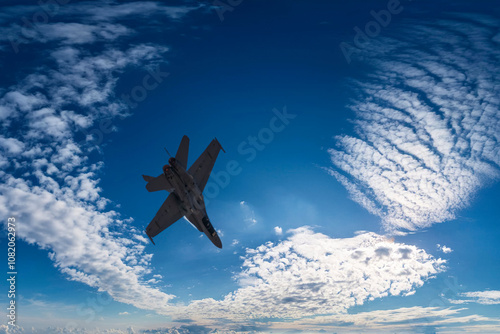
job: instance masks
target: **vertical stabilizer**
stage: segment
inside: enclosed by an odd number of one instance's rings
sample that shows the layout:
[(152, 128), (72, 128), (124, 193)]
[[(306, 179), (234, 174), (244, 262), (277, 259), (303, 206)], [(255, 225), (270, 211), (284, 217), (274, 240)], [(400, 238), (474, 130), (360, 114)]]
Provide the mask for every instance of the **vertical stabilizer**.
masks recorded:
[(186, 170), (187, 168), (188, 157), (189, 145), (189, 139), (185, 134), (182, 139), (176, 154), (175, 158), (178, 164), (182, 165)]

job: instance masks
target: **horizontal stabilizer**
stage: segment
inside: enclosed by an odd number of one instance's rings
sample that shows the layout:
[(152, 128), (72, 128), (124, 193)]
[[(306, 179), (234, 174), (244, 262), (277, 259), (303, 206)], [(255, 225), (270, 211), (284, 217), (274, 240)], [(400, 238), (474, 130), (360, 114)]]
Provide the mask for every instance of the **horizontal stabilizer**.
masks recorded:
[(160, 174), (158, 177), (154, 177), (143, 175), (144, 180), (148, 182), (146, 186), (146, 188), (149, 192), (153, 192), (163, 190), (170, 192), (173, 190), (173, 186), (171, 184), (167, 179), (164, 174)]
[(155, 180), (155, 177), (144, 175), (142, 175), (143, 179), (147, 182), (149, 182), (153, 180), (154, 178)]

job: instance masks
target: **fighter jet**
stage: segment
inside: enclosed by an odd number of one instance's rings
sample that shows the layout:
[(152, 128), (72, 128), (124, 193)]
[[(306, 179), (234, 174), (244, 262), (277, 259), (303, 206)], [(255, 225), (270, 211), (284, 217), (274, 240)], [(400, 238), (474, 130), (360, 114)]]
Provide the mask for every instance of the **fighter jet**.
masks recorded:
[(222, 243), (217, 233), (209, 220), (205, 207), (204, 198), (202, 193), (208, 180), (220, 150), (225, 152), (218, 140), (214, 139), (188, 170), (187, 168), (189, 144), (189, 137), (183, 136), (175, 157), (169, 158), (168, 164), (163, 167), (163, 173), (156, 177), (142, 175), (144, 180), (147, 182), (146, 189), (150, 192), (165, 190), (170, 193), (146, 229), (146, 233), (154, 245), (153, 238), (181, 218), (184, 217), (196, 228), (201, 232), (204, 232), (216, 247), (222, 248)]

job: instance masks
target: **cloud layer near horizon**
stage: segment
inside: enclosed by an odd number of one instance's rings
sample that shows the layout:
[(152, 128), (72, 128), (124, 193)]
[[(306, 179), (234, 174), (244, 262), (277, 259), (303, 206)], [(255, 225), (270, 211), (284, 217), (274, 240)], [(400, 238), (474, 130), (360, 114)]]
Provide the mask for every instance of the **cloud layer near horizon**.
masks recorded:
[(486, 305), (491, 305), (500, 304), (500, 291), (496, 290), (488, 290), (486, 291), (478, 291), (461, 293), (459, 296), (465, 299), (460, 299), (450, 300), (451, 303), (456, 304), (476, 303)]
[(374, 69), (366, 77), (353, 83), (358, 96), (349, 107), (356, 113), (355, 126), (356, 136), (336, 136), (338, 146), (329, 150), (334, 167), (330, 171), (348, 190), (352, 198), (372, 213), (379, 216), (388, 230), (414, 230), (454, 218), (457, 210), (468, 205), (472, 197), (479, 188), (499, 176), (500, 154), (500, 65), (500, 36), (498, 23), (486, 17), (464, 15), (458, 18), (401, 26), (396, 37), (380, 38), (365, 50), (365, 61)]

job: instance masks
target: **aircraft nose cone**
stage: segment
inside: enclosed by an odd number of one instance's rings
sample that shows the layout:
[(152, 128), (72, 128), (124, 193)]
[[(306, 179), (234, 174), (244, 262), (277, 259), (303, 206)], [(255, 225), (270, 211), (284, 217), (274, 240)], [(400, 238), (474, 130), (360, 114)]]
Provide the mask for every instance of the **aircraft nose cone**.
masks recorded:
[(213, 241), (214, 245), (219, 248), (222, 249), (222, 243), (219, 237), (217, 236), (216, 236)]

